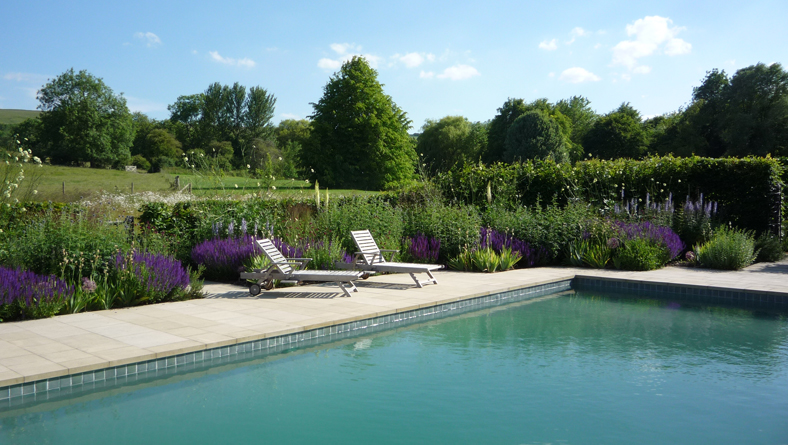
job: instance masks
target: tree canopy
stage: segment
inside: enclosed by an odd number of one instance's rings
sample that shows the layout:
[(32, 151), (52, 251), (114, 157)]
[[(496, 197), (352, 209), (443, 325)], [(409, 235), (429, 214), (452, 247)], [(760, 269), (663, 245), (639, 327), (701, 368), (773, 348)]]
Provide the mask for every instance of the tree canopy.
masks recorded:
[(407, 132), (410, 123), (405, 114), (384, 91), (377, 79), (377, 73), (362, 57), (354, 57), (342, 65), (339, 72), (334, 74), (324, 88), (324, 94), (318, 103), (313, 103), (312, 128), (309, 141), (300, 152), (302, 166), (322, 184), (333, 187), (347, 187), (374, 190), (396, 187), (413, 179), (416, 157), (412, 142)]
[(517, 118), (508, 130), (505, 145), (504, 160), (511, 162), (533, 159), (551, 159), (557, 162), (564, 162), (570, 160), (565, 145), (565, 139), (557, 121), (542, 111), (530, 111)]
[(77, 73), (71, 68), (43, 86), (38, 95), (41, 124), (40, 141), (44, 147), (44, 152), (57, 163), (90, 162), (92, 167), (107, 167), (127, 164), (131, 159), (130, 150), (134, 135), (132, 117), (122, 94), (117, 95), (100, 79), (83, 70)]
[(629, 111), (621, 108), (597, 120), (593, 127), (587, 132), (583, 140), (583, 146), (586, 152), (602, 159), (631, 158), (638, 159), (645, 155), (648, 147), (648, 141), (647, 134), (640, 121)]
[(436, 121), (428, 119), (422, 128), (422, 133), (418, 136), (416, 149), (424, 163), (431, 172), (446, 171), (458, 164), (462, 164), (466, 162), (477, 162), (487, 143), (487, 136), (485, 124), (479, 123), (473, 123), (461, 116), (448, 116)]

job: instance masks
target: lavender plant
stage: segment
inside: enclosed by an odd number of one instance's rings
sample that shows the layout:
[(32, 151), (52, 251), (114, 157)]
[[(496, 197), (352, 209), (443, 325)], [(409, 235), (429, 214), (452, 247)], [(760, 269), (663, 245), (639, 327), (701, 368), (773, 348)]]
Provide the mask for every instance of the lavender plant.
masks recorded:
[[(247, 259), (260, 253), (254, 236), (246, 234), (236, 238), (232, 237), (223, 239), (210, 239), (198, 244), (192, 249), (191, 258), (194, 263), (205, 266), (205, 279), (221, 281), (234, 281), (238, 279), (239, 272), (243, 270), (243, 264)], [(290, 253), (282, 251), (286, 256)]]
[(6, 321), (20, 319), (45, 318), (56, 314), (64, 307), (64, 300), (74, 294), (74, 287), (52, 275), (38, 275), (31, 271), (24, 270), (20, 268), (11, 268), (0, 266), (0, 321)]
[(406, 238), (403, 242), (405, 253), (405, 260), (416, 263), (435, 263), (438, 261), (441, 243), (439, 239), (420, 234), (415, 235), (417, 236)]

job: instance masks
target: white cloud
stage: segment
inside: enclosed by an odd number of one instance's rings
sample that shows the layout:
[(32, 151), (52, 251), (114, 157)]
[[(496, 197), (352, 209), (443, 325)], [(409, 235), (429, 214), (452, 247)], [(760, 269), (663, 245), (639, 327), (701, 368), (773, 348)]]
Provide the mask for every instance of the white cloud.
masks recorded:
[(130, 111), (135, 112), (147, 113), (158, 112), (162, 112), (167, 111), (167, 104), (159, 103), (144, 99), (131, 96), (124, 96), (127, 101), (127, 105)]
[(557, 48), (557, 44), (556, 39), (553, 39), (549, 41), (545, 40), (539, 43), (538, 47), (541, 49), (549, 51), (556, 50)]
[(598, 49), (602, 47), (602, 44), (600, 43), (598, 43), (592, 48), (597, 49)]
[(580, 67), (573, 67), (563, 71), (559, 77), (559, 80), (571, 83), (580, 83), (592, 81), (598, 81), (602, 79), (594, 74)]
[(354, 52), (358, 53), (362, 50), (361, 46), (354, 43), (334, 43), (330, 45), (330, 48), (338, 54), (343, 55), (348, 54), (348, 52)]
[(552, 78), (555, 77), (555, 73), (554, 72), (550, 72), (548, 75), (548, 77)]
[(419, 77), (422, 78), (432, 79), (435, 75), (433, 71), (426, 72), (422, 70), (420, 73)]
[(657, 16), (648, 16), (626, 26), (627, 36), (635, 36), (635, 40), (625, 40), (618, 43), (613, 49), (613, 58), (612, 65), (622, 65), (634, 71), (638, 66), (638, 59), (643, 57), (650, 56), (661, 49), (665, 54), (671, 56), (685, 54), (691, 52), (691, 44), (677, 37), (677, 34), (687, 28), (681, 27), (669, 27), (673, 22), (668, 18)]
[(435, 60), (434, 54), (428, 53), (422, 53), (412, 52), (402, 56), (396, 55), (395, 56), (398, 60), (405, 64), (406, 67), (410, 68), (414, 68), (419, 66), (426, 60), (431, 62)]
[(236, 59), (228, 57), (224, 57), (220, 55), (217, 51), (209, 51), (209, 56), (210, 54), (212, 60), (219, 63), (236, 66), (250, 68), (254, 67), (256, 64), (253, 60), (248, 58)]
[(155, 34), (151, 32), (138, 32), (134, 34), (134, 38), (139, 39), (145, 41), (148, 47), (154, 47), (162, 44), (160, 38)]
[(10, 80), (20, 82), (38, 83), (42, 83), (47, 80), (47, 76), (38, 74), (29, 73), (13, 72), (8, 72), (3, 78), (6, 80)]
[(341, 56), (337, 59), (325, 58), (321, 58), (318, 62), (318, 67), (325, 70), (335, 70), (340, 68), (344, 62), (351, 60), (355, 56), (364, 57), (372, 68), (377, 68), (382, 59), (381, 57), (370, 54), (364, 54), (360, 53), (362, 48), (360, 45), (345, 43), (334, 43), (329, 46), (336, 53)]
[(632, 72), (638, 74), (647, 74), (651, 72), (651, 66), (641, 65), (636, 67), (632, 70)]
[(591, 34), (589, 31), (587, 31), (580, 27), (574, 27), (570, 33), (571, 39), (565, 44), (570, 45), (576, 40), (577, 37), (582, 37), (587, 36)]
[(335, 70), (340, 68), (342, 64), (342, 60), (334, 60), (326, 58), (323, 58), (318, 61), (318, 67), (322, 69), (329, 70)]
[(295, 114), (289, 113), (282, 113), (280, 116), (284, 119), (289, 119), (300, 120), (301, 118), (300, 116)]
[(626, 81), (630, 81), (631, 80), (631, 76), (628, 74), (625, 73), (621, 75), (621, 78)]
[(481, 75), (474, 67), (467, 65), (462, 64), (458, 64), (448, 68), (446, 68), (442, 74), (437, 75), (437, 78), (443, 79), (458, 80), (462, 80)]

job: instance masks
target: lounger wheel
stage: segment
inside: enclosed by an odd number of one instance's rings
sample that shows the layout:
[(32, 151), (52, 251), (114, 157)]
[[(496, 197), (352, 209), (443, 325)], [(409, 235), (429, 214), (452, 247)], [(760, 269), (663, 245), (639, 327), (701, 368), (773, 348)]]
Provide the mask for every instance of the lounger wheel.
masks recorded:
[(253, 296), (259, 295), (261, 292), (261, 286), (258, 284), (251, 284), (249, 288), (249, 293)]
[(371, 275), (369, 272), (365, 272), (359, 277), (364, 280), (368, 279)]
[(274, 287), (274, 283), (272, 279), (271, 279), (263, 281), (263, 285), (265, 290), (270, 290)]

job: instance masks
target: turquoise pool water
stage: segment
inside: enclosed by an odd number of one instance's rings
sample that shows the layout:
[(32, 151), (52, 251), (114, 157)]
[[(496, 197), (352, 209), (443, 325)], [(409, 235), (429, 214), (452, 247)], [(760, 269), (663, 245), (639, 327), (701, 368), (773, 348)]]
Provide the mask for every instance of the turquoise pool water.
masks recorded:
[(758, 314), (745, 310), (682, 306), (673, 303), (580, 293), (515, 304), (281, 354), (279, 359), (230, 366), (220, 372), (201, 372), (147, 385), (133, 390), (116, 389), (0, 414), (0, 444), (172, 443), (380, 443), (643, 444), (688, 443), (774, 444), (788, 442), (788, 324), (786, 316)]

